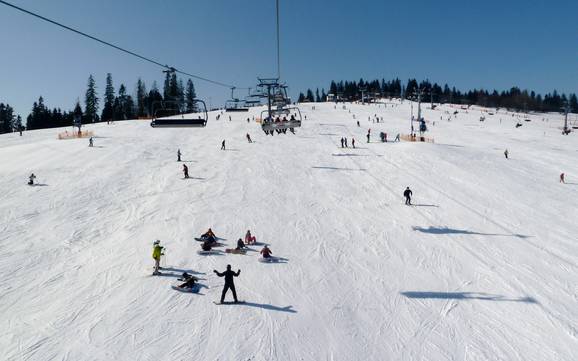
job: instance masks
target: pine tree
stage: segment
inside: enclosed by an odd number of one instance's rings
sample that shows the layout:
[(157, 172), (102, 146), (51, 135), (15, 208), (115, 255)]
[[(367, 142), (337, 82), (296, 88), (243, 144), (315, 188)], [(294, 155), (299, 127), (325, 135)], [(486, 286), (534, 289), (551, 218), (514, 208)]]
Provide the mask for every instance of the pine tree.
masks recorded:
[(114, 105), (115, 97), (113, 84), (112, 77), (111, 73), (107, 73), (106, 84), (104, 99), (104, 105), (101, 117), (102, 121), (108, 121), (113, 119), (114, 111)]
[(186, 89), (185, 99), (186, 105), (186, 112), (188, 113), (192, 113), (197, 112), (195, 98), (196, 100), (196, 94), (195, 90), (194, 85), (191, 79), (188, 79)]
[(185, 92), (184, 85), (182, 79), (179, 79), (177, 83), (177, 91), (178, 107), (181, 112), (185, 109)]
[(314, 96), (312, 91), (310, 90), (312, 89), (308, 89), (307, 91), (306, 100), (309, 102), (314, 102)]
[(93, 123), (98, 120), (98, 108), (99, 98), (97, 97), (95, 83), (94, 79), (92, 75), (90, 75), (88, 81), (88, 85), (87, 90), (85, 94), (85, 117), (87, 121)]
[(143, 117), (147, 116), (146, 106), (145, 101), (146, 95), (147, 97), (145, 83), (139, 78), (137, 82), (136, 96), (137, 100), (137, 116), (139, 117)]
[(13, 110), (8, 104), (4, 104), (0, 103), (0, 134), (12, 132), (14, 128), (14, 119)]
[(302, 93), (300, 93), (298, 98), (298, 102), (301, 103), (305, 102), (305, 95)]
[(319, 92), (319, 88), (317, 88), (316, 91), (315, 98), (315, 102), (321, 102), (321, 98)]

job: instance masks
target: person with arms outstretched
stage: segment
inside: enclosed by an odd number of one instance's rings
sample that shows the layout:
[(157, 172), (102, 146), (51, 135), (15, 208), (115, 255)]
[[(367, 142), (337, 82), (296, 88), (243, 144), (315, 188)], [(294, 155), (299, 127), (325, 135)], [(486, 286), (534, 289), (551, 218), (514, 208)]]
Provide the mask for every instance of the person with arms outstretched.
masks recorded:
[(225, 282), (220, 301), (220, 303), (223, 303), (227, 292), (230, 289), (232, 292), (235, 304), (239, 302), (238, 301), (234, 283), (234, 277), (238, 277), (240, 274), (240, 269), (236, 272), (231, 270), (231, 265), (227, 265), (227, 270), (221, 273), (216, 270), (212, 271), (219, 277), (225, 277)]

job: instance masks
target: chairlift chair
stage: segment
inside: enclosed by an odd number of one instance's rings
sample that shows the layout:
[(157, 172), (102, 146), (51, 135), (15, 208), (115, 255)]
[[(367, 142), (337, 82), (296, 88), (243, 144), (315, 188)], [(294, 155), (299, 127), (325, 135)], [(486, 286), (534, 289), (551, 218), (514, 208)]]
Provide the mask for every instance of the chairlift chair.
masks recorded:
[(187, 127), (205, 127), (208, 120), (208, 114), (205, 102), (201, 100), (195, 99), (194, 102), (195, 113), (184, 114), (179, 107), (177, 102), (169, 101), (156, 102), (153, 104), (154, 112), (154, 117), (150, 124), (154, 128), (164, 128)]
[[(262, 127), (262, 131), (269, 132), (277, 130), (281, 131), (282, 130), (301, 127), (302, 119), (301, 113), (298, 107), (283, 107), (285, 108), (272, 109), (270, 116), (267, 110), (261, 111)], [(281, 120), (285, 117), (285, 121)], [(290, 118), (293, 116), (293, 119)], [(276, 120), (279, 118), (279, 121)]]

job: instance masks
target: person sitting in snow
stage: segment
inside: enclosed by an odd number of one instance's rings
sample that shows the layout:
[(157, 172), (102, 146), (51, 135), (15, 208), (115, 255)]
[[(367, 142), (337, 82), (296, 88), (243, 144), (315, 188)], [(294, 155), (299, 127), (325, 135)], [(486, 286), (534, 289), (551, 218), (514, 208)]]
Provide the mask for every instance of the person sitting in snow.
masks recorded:
[(212, 246), (217, 242), (212, 242), (208, 240), (205, 240), (201, 245), (202, 250), (205, 251), (210, 251), (212, 250)]
[(190, 276), (184, 279), (186, 279), (185, 282), (178, 286), (180, 288), (188, 288), (190, 289), (194, 287), (195, 283), (197, 280), (197, 278), (189, 275)]
[(262, 258), (270, 258), (272, 253), (272, 252), (268, 247), (266, 244), (261, 251), (260, 250), (260, 254), (264, 257)]
[(251, 234), (250, 230), (247, 230), (245, 237), (245, 244), (249, 245), (250, 244), (255, 244), (256, 242), (256, 237)]
[(236, 250), (241, 250), (245, 248), (245, 244), (244, 244), (242, 239), (240, 237), (237, 242), (237, 245)]
[(212, 243), (216, 242), (216, 237), (211, 228), (209, 228), (207, 232), (203, 234), (202, 234), (200, 238), (204, 240), (207, 240)]

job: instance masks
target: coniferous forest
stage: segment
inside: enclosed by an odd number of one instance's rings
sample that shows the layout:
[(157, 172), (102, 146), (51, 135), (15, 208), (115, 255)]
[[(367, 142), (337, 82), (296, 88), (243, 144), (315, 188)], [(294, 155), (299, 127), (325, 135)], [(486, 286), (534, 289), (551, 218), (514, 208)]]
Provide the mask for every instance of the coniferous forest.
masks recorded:
[[(13, 108), (8, 104), (0, 103), (0, 134), (17, 131), (69, 126), (78, 118), (84, 124), (96, 122), (124, 120), (152, 116), (156, 106), (162, 102), (170, 102), (183, 112), (194, 112), (196, 94), (194, 84), (189, 78), (186, 84), (173, 73), (167, 72), (161, 93), (155, 81), (148, 90), (145, 82), (139, 78), (132, 92), (124, 84), (120, 84), (116, 91), (111, 73), (106, 75), (106, 84), (102, 98), (98, 95), (94, 78), (91, 74), (87, 81), (87, 88), (82, 101), (77, 101), (74, 109), (48, 108), (42, 95), (32, 105), (30, 114), (24, 119), (15, 113)], [(416, 100), (419, 91), (422, 95), (422, 100), (426, 102), (476, 105), (520, 111), (547, 112), (562, 112), (567, 105), (572, 113), (578, 113), (578, 100), (576, 94), (561, 94), (556, 91), (543, 95), (516, 87), (501, 91), (477, 89), (462, 91), (448, 85), (441, 86), (426, 80), (418, 83), (416, 79), (410, 79), (404, 84), (398, 78), (390, 80), (331, 81), (327, 91), (323, 89), (309, 90), (299, 94), (298, 102), (323, 102), (328, 100), (328, 95), (332, 95), (331, 100), (358, 101), (364, 96), (368, 99), (374, 99), (382, 97), (402, 97)]]

